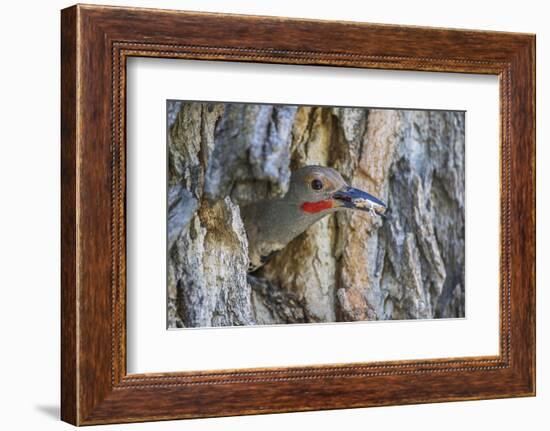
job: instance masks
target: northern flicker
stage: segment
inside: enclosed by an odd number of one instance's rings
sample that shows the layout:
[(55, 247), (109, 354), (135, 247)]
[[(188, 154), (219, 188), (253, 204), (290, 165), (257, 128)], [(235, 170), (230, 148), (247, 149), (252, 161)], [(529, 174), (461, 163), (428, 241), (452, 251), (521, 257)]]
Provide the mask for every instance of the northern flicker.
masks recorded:
[(289, 190), (283, 198), (260, 201), (243, 207), (241, 212), (249, 243), (249, 272), (256, 270), (260, 267), (274, 254), (286, 246), (290, 241), (303, 232), (314, 223), (333, 212), (347, 209), (367, 211), (371, 216), (383, 215), (386, 205), (380, 200), (364, 191), (349, 186), (335, 169), (319, 166), (306, 166), (294, 171), (291, 175)]

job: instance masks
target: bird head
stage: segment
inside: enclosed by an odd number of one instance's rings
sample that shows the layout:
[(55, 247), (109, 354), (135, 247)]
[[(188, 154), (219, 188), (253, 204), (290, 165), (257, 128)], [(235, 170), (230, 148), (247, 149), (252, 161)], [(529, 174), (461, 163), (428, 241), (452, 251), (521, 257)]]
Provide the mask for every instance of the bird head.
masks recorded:
[(332, 168), (319, 166), (306, 166), (292, 172), (289, 189), (286, 199), (299, 205), (300, 210), (307, 214), (323, 214), (343, 209), (352, 209), (366, 211), (373, 215), (382, 215), (386, 209), (386, 204), (377, 198), (362, 190), (349, 186), (342, 177), (339, 172)]

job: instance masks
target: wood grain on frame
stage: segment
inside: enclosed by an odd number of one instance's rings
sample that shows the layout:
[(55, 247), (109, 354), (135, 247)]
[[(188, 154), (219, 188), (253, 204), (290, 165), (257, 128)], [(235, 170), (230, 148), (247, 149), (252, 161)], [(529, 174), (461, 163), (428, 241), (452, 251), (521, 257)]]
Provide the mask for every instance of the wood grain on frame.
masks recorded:
[[(535, 39), (534, 35), (382, 25), (78, 5), (62, 11), (62, 155), (62, 386), (61, 419), (77, 425), (199, 417), (312, 410), (535, 395), (535, 149), (534, 132), (535, 110)], [(494, 357), (443, 358), (430, 360), (176, 373), (126, 374), (125, 327), (125, 138), (126, 58), (136, 56), (312, 65), (493, 74), (500, 76), (501, 171), (500, 354)]]

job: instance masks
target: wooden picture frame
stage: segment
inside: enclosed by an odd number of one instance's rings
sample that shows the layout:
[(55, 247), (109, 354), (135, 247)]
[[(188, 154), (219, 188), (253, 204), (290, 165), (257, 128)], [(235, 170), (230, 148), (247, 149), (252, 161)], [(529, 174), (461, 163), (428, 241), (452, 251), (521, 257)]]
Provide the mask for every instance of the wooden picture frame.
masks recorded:
[[(535, 395), (535, 35), (371, 24), (78, 5), (62, 11), (61, 41), (62, 173), (62, 233), (61, 416), (64, 421), (80, 425), (360, 407), (525, 396)], [(500, 199), (500, 355), (492, 357), (468, 357), (374, 363), (148, 374), (126, 374), (125, 269), (125, 134), (126, 60), (132, 56), (310, 65), (321, 65), (400, 70), (453, 72), (499, 75), (500, 81), (501, 194)]]

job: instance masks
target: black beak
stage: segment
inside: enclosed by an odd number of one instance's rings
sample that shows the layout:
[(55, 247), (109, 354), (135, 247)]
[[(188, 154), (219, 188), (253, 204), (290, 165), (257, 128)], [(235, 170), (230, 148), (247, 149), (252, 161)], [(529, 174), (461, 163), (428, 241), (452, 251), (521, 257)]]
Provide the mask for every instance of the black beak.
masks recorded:
[(377, 198), (364, 191), (348, 186), (344, 186), (343, 188), (333, 194), (333, 199), (341, 202), (341, 205), (347, 208), (356, 209), (370, 212), (373, 215), (383, 215), (387, 207), (386, 204)]

